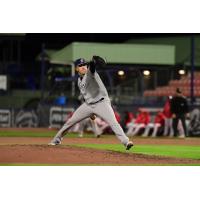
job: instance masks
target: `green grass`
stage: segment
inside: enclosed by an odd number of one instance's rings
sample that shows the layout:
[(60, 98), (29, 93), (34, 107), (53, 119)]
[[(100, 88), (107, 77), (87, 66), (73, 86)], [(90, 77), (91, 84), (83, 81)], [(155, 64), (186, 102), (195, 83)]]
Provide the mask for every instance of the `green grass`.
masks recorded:
[[(7, 130), (9, 131), (5, 130), (4, 131), (0, 131), (0, 137), (54, 137), (56, 133), (56, 131), (48, 130), (50, 131), (33, 132), (35, 131), (20, 131), (22, 130), (18, 131), (12, 130), (13, 131)], [(67, 137), (72, 138), (77, 138), (78, 134), (76, 133), (69, 133), (68, 132)], [(84, 134), (84, 137), (88, 138), (92, 138), (95, 136), (92, 134)]]
[[(128, 152), (131, 153), (139, 153), (149, 155), (165, 156), (181, 158), (200, 159), (200, 146), (178, 146), (168, 145), (170, 146), (162, 145), (137, 145), (129, 151)], [(79, 145), (75, 145), (81, 147), (93, 148), (98, 149), (115, 151), (124, 153), (127, 152), (125, 149), (122, 145), (118, 144), (83, 144)]]
[(51, 129), (48, 133), (48, 131), (46, 132), (42, 131), (44, 132), (40, 131), (42, 132), (26, 131), (9, 131), (3, 130), (5, 131), (0, 131), (0, 137), (52, 137), (54, 136), (56, 132), (55, 131), (51, 131)]

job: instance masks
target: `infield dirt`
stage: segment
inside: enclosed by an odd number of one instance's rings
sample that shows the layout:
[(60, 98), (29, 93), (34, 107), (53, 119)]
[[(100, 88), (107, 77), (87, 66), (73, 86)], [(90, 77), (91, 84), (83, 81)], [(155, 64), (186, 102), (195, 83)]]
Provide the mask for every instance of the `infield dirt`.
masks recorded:
[[(196, 164), (200, 164), (200, 160), (186, 159), (174, 158), (170, 157), (154, 156), (132, 153), (121, 153), (110, 151), (104, 150), (100, 150), (70, 146), (74, 144), (119, 144), (118, 140), (115, 138), (98, 138), (100, 139), (92, 138), (67, 138), (63, 141), (63, 145), (59, 146), (48, 146), (47, 144), (50, 140), (50, 138), (46, 138), (4, 137), (0, 137), (0, 163), (5, 163), (9, 164), (14, 163), (31, 164), (47, 164), (54, 165), (58, 164), (69, 165), (152, 165), (187, 164), (187, 165), (191, 163)], [(163, 144), (174, 145), (172, 144), (181, 145), (200, 145), (200, 140), (196, 140), (192, 138), (183, 140), (177, 139), (144, 139), (136, 138), (134, 140), (136, 144)]]

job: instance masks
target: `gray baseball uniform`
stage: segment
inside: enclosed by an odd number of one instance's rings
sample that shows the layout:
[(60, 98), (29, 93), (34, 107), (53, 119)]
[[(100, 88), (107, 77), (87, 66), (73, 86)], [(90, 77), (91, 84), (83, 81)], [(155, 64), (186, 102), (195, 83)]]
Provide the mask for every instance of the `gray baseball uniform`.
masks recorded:
[(117, 121), (115, 117), (114, 112), (111, 106), (110, 100), (106, 89), (94, 66), (93, 67), (89, 67), (87, 72), (83, 77), (79, 77), (78, 82), (78, 86), (80, 90), (80, 92), (85, 102), (76, 110), (70, 119), (66, 122), (53, 139), (52, 142), (54, 142), (59, 139), (59, 142), (64, 135), (65, 135), (64, 132), (69, 130), (70, 127), (84, 119), (89, 117), (93, 114), (94, 114), (100, 117), (106, 121), (110, 126), (115, 134), (122, 144), (127, 145), (129, 141), (129, 139), (125, 134), (123, 130)]

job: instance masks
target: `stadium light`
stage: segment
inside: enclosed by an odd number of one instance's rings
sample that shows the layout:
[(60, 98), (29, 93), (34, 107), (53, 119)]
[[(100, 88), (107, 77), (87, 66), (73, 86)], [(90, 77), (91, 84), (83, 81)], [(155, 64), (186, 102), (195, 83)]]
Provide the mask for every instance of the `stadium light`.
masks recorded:
[(143, 73), (143, 75), (148, 76), (150, 75), (150, 71), (148, 70), (144, 70)]
[(185, 70), (179, 70), (178, 72), (180, 75), (184, 75), (185, 74)]
[(119, 76), (123, 76), (125, 74), (123, 70), (119, 70), (118, 73)]

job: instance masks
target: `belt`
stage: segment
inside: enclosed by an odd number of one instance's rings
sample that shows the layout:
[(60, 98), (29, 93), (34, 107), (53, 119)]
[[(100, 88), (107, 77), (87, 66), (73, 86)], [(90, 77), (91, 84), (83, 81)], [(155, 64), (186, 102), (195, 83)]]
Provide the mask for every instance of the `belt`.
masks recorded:
[(88, 104), (91, 105), (95, 104), (104, 100), (104, 98), (101, 98), (101, 99), (95, 102), (91, 103)]

